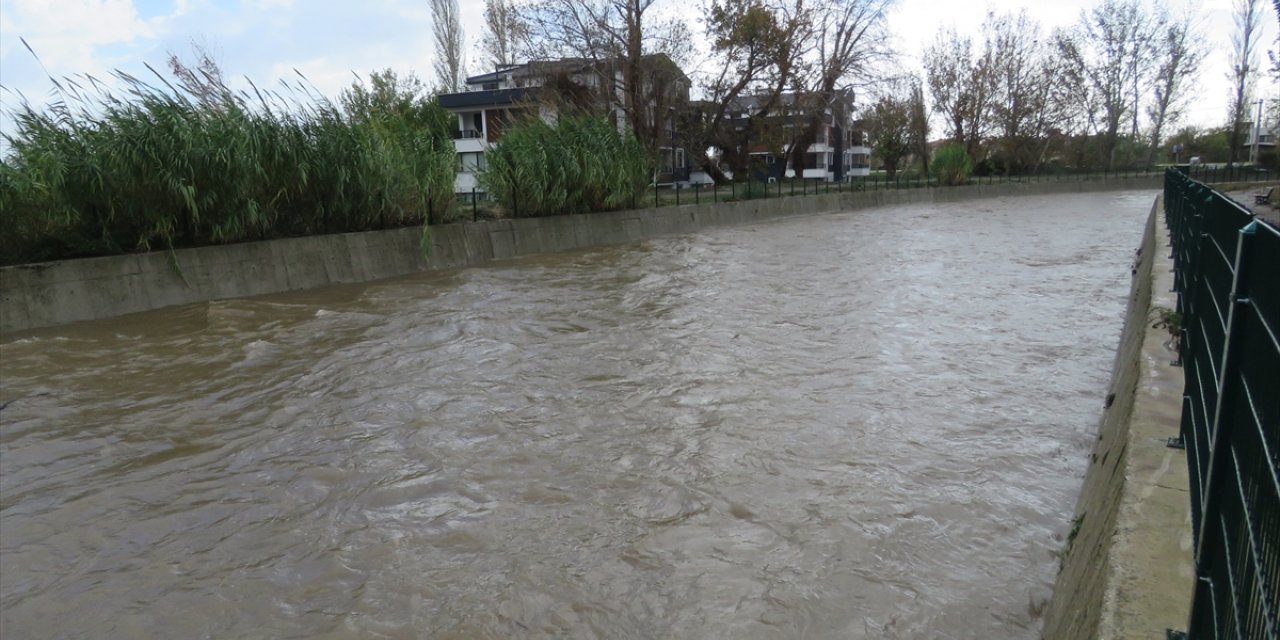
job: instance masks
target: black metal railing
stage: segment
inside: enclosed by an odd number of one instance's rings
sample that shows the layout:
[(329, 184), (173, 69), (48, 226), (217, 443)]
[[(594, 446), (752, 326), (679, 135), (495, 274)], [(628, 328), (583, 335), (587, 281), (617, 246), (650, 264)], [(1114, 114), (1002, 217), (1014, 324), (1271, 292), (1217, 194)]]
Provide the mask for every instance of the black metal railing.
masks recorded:
[(1165, 209), (1173, 250), (1175, 291), (1182, 329), (1178, 357), (1184, 368), (1184, 391), (1180, 435), (1187, 452), (1196, 574), (1196, 582), (1188, 627), (1189, 638), (1280, 639), (1280, 409), (1280, 232), (1229, 198), (1178, 171), (1170, 170), (1165, 177)]

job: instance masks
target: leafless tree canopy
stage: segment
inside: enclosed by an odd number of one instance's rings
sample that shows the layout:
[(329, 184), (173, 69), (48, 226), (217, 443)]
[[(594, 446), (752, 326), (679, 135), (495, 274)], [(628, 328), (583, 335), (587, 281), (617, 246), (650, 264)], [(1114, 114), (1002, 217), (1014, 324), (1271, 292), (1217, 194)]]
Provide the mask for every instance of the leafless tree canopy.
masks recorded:
[(1257, 54), (1261, 32), (1262, 7), (1261, 0), (1235, 0), (1233, 17), (1234, 25), (1232, 36), (1232, 62), (1231, 79), (1233, 83), (1233, 92), (1230, 105), (1230, 128), (1228, 166), (1232, 165), (1238, 158), (1238, 152), (1243, 141), (1244, 127), (1247, 118), (1252, 94), (1253, 84), (1258, 66)]
[(1061, 52), (1066, 56), (1073, 56), (1085, 86), (1099, 106), (1100, 126), (1107, 166), (1114, 166), (1121, 127), (1131, 120), (1133, 135), (1137, 134), (1137, 119), (1141, 87), (1147, 84), (1154, 70), (1153, 43), (1164, 28), (1164, 19), (1161, 14), (1149, 12), (1138, 0), (1103, 0), (1089, 11), (1083, 12), (1076, 27), (1066, 38), (1072, 44)]
[(1206, 53), (1203, 38), (1196, 29), (1193, 16), (1189, 14), (1167, 22), (1155, 45), (1156, 66), (1153, 99), (1146, 109), (1152, 125), (1147, 164), (1152, 164), (1164, 130), (1177, 124), (1181, 117), (1184, 98)]
[(978, 40), (945, 28), (924, 52), (925, 79), (935, 112), (942, 120), (947, 136), (964, 146), (974, 159), (993, 159), (1002, 170), (1017, 172), (1038, 169), (1069, 145), (1075, 157), (1058, 159), (1079, 167), (1097, 158), (1108, 168), (1118, 162), (1152, 163), (1165, 129), (1181, 117), (1182, 101), (1204, 57), (1203, 36), (1196, 31), (1193, 14), (1171, 18), (1158, 0), (1149, 5), (1140, 0), (1103, 0), (1081, 15), (1075, 25), (1044, 34), (1039, 24), (1026, 13), (988, 13)]
[[(697, 80), (704, 101), (691, 105), (674, 128), (686, 149), (718, 148), (733, 165), (735, 150), (746, 154), (746, 141), (790, 150), (792, 166), (799, 166), (823, 129), (826, 106), (856, 93), (883, 96), (890, 85), (907, 93), (891, 96), (909, 106), (910, 154), (927, 161), (930, 115), (948, 137), (961, 144), (976, 161), (990, 159), (1004, 171), (1033, 171), (1052, 161), (1079, 166), (1086, 164), (1152, 163), (1166, 130), (1179, 122), (1184, 98), (1204, 57), (1204, 38), (1191, 15), (1170, 17), (1163, 0), (1099, 0), (1071, 26), (1047, 32), (1025, 12), (987, 14), (981, 33), (967, 36), (945, 28), (923, 52), (924, 76), (908, 79), (894, 70), (897, 58), (885, 20), (894, 0), (708, 0), (701, 20), (710, 55), (700, 61)], [(663, 17), (677, 12), (679, 0), (486, 0), (485, 61), (494, 66), (522, 60), (578, 59), (594, 63), (635, 135), (651, 150), (664, 144), (664, 109), (654, 107), (660, 83), (647, 66), (653, 54), (663, 53), (680, 66), (687, 66), (692, 40), (688, 24)], [(1251, 36), (1237, 43), (1238, 70), (1254, 71), (1260, 0), (1236, 0), (1238, 30), (1249, 23)], [(785, 140), (764, 140), (777, 132), (779, 114), (786, 113)]]
[(969, 37), (958, 34), (954, 28), (945, 28), (939, 32), (934, 43), (924, 51), (926, 79), (934, 104), (934, 109), (944, 120), (947, 134), (952, 140), (965, 146), (971, 155), (975, 155), (979, 144), (985, 134), (992, 91), (992, 51), (977, 50)]
[[(565, 58), (581, 59), (590, 62), (600, 75), (600, 85), (612, 89), (631, 129), (641, 143), (651, 150), (662, 144), (667, 129), (666, 112), (671, 100), (673, 82), (684, 80), (670, 77), (674, 67), (663, 62), (663, 56), (679, 65), (687, 56), (691, 35), (683, 22), (654, 18), (654, 10), (660, 0), (537, 0), (521, 7), (521, 15), (529, 37), (517, 46), (517, 52), (530, 60)], [(620, 82), (615, 76), (620, 71)]]
[(433, 22), (433, 32), (436, 56), (433, 67), (435, 71), (439, 90), (446, 92), (462, 91), (465, 83), (466, 69), (464, 46), (465, 37), (461, 23), (457, 0), (431, 0), (431, 10)]
[(528, 26), (511, 0), (485, 0), (484, 22), (485, 32), (480, 44), (482, 69), (488, 71), (516, 64), (518, 59), (517, 50), (527, 47), (529, 32)]
[(866, 88), (883, 79), (885, 67), (894, 57), (886, 24), (887, 14), (893, 0), (830, 0), (814, 5), (809, 21), (811, 31), (801, 44), (800, 54), (807, 64), (794, 83), (804, 120), (795, 127), (796, 137), (791, 142), (793, 166), (801, 166), (806, 152), (821, 131), (823, 111), (838, 95), (855, 87)]

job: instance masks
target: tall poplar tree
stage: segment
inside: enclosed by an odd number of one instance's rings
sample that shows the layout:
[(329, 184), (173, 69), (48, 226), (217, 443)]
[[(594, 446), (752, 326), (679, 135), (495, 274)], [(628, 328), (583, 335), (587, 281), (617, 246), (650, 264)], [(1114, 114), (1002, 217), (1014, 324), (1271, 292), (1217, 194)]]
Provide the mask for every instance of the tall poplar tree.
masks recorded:
[(462, 90), (465, 84), (466, 66), (464, 48), (465, 35), (461, 24), (460, 13), (457, 0), (431, 0), (431, 11), (433, 22), (433, 32), (435, 48), (435, 59), (433, 67), (436, 74), (438, 88), (444, 92), (457, 92)]
[(1229, 125), (1230, 129), (1228, 157), (1228, 168), (1235, 163), (1243, 143), (1244, 126), (1252, 96), (1253, 82), (1257, 69), (1257, 53), (1261, 32), (1261, 0), (1235, 0), (1233, 20), (1235, 27), (1232, 36), (1232, 68), (1230, 77), (1233, 82), (1233, 91), (1229, 108)]

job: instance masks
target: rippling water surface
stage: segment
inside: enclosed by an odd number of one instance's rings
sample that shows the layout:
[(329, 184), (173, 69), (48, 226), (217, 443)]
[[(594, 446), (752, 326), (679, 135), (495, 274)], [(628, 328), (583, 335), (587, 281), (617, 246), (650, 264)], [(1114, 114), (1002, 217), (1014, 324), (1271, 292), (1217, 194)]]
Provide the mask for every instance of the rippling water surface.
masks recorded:
[(354, 286), (204, 304), (19, 335), (0, 344), (0, 496), (0, 621), (7, 637), (588, 638), (1035, 638), (1102, 403), (1129, 285), (1131, 261), (1153, 193), (1009, 199), (820, 216)]

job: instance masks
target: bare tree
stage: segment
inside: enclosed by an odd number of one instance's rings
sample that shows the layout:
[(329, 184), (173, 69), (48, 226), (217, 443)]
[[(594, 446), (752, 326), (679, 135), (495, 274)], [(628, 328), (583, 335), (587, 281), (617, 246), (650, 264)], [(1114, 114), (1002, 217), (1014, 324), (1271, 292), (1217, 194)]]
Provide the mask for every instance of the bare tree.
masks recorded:
[(706, 35), (711, 44), (713, 71), (702, 85), (706, 100), (693, 106), (682, 118), (682, 129), (691, 149), (703, 154), (702, 164), (713, 173), (718, 173), (718, 167), (705, 156), (705, 151), (713, 147), (721, 151), (723, 161), (736, 170), (746, 168), (750, 141), (760, 142), (765, 131), (777, 128), (769, 126), (770, 114), (781, 110), (783, 90), (792, 83), (802, 63), (800, 58), (801, 44), (807, 37), (809, 20), (802, 0), (796, 0), (794, 4), (761, 0), (714, 0), (709, 9), (706, 24)]
[(461, 23), (457, 0), (431, 0), (435, 54), (434, 68), (440, 90), (446, 92), (454, 92), (461, 91), (465, 82), (466, 66), (464, 48), (465, 35)]
[(983, 27), (990, 63), (992, 95), (990, 119), (993, 131), (999, 136), (1000, 153), (1006, 167), (1012, 171), (1022, 171), (1033, 163), (1036, 143), (1042, 132), (1045, 85), (1053, 80), (1044, 75), (1044, 61), (1046, 57), (1040, 37), (1040, 26), (1023, 12), (1016, 14), (989, 14)]
[(1181, 116), (1182, 101), (1195, 76), (1206, 53), (1200, 36), (1194, 28), (1194, 16), (1188, 13), (1179, 20), (1168, 23), (1157, 43), (1156, 53), (1158, 66), (1156, 71), (1154, 97), (1146, 111), (1152, 123), (1152, 130), (1146, 165), (1152, 165), (1161, 142), (1162, 134), (1166, 126), (1176, 126)]
[[(1053, 55), (1049, 73), (1059, 81), (1052, 85), (1058, 88), (1054, 95), (1060, 100), (1063, 109), (1057, 129), (1072, 165), (1080, 169), (1091, 164), (1092, 143), (1101, 131), (1103, 107), (1100, 93), (1092, 83), (1089, 62), (1078, 29), (1061, 29), (1055, 29), (1051, 37), (1052, 47), (1057, 55)], [(1047, 140), (1042, 150), (1046, 153), (1052, 141)]]
[(480, 44), (482, 65), (489, 70), (516, 64), (517, 50), (525, 45), (528, 39), (528, 26), (522, 18), (511, 0), (485, 0), (484, 22), (485, 32)]
[[(1274, 43), (1278, 49), (1268, 50), (1268, 57), (1271, 64), (1269, 72), (1273, 80), (1280, 80), (1280, 55), (1277, 51), (1280, 47), (1280, 32), (1277, 33)], [(1280, 22), (1280, 0), (1271, 0), (1277, 17), (1278, 22)]]
[(935, 111), (943, 117), (948, 137), (963, 145), (965, 138), (965, 117), (968, 101), (965, 91), (972, 64), (972, 42), (970, 38), (958, 34), (954, 28), (940, 30), (935, 39), (935, 43), (925, 49), (923, 57), (927, 80)]
[(1232, 35), (1232, 70), (1230, 76), (1234, 84), (1229, 110), (1230, 128), (1228, 158), (1227, 167), (1232, 166), (1237, 159), (1252, 91), (1253, 80), (1257, 69), (1256, 55), (1261, 33), (1261, 0), (1235, 0), (1233, 17), (1235, 29)]
[(935, 109), (945, 120), (948, 136), (965, 147), (971, 157), (977, 156), (978, 148), (987, 131), (992, 89), (991, 51), (985, 50), (976, 52), (972, 39), (957, 33), (953, 27), (940, 30), (934, 43), (924, 51), (926, 78)]
[(1070, 126), (1071, 105), (1082, 106), (1080, 73), (1072, 73), (1071, 62), (1053, 46), (1055, 35), (1049, 39), (1042, 38), (1040, 25), (1023, 11), (1017, 13), (989, 14), (983, 26), (990, 77), (990, 114), (986, 118), (993, 141), (993, 150), (1009, 172), (1020, 173), (1039, 168), (1044, 161), (1054, 132)]
[(1154, 26), (1159, 24), (1158, 17), (1147, 13), (1138, 0), (1103, 0), (1089, 11), (1082, 12), (1074, 34), (1058, 40), (1059, 45), (1068, 45), (1059, 53), (1074, 60), (1100, 110), (1103, 151), (1107, 168), (1114, 166), (1122, 123), (1137, 113), (1136, 89), (1149, 74), (1151, 58), (1148, 54)]
[(858, 85), (865, 86), (877, 75), (877, 65), (892, 58), (893, 54), (888, 44), (890, 40), (886, 27), (887, 13), (894, 0), (830, 0), (818, 4), (811, 16), (812, 33), (808, 39), (813, 49), (806, 54), (813, 59), (813, 72), (796, 78), (798, 113), (802, 119), (794, 129), (796, 133), (791, 143), (793, 167), (802, 167), (807, 151), (822, 130), (825, 110), (843, 93), (842, 86)]
[(1062, 87), (1067, 91), (1066, 102), (1066, 117), (1063, 128), (1068, 135), (1079, 134), (1094, 135), (1099, 129), (1100, 113), (1102, 109), (1097, 93), (1089, 80), (1089, 69), (1082, 50), (1079, 34), (1074, 29), (1056, 29), (1051, 37), (1052, 46), (1056, 54), (1055, 58), (1059, 61), (1055, 68)]
[[(653, 9), (661, 0), (540, 0), (530, 5), (521, 5), (521, 18), (528, 27), (528, 38), (519, 48), (530, 58), (579, 58), (589, 61), (598, 74), (600, 86), (610, 91), (623, 111), (629, 127), (641, 143), (652, 151), (664, 143), (670, 99), (664, 89), (672, 86), (672, 68), (687, 55), (692, 38), (685, 23), (679, 21), (652, 19)], [(676, 64), (671, 66), (653, 54), (662, 54)], [(621, 76), (620, 81), (614, 76), (618, 70)]]

